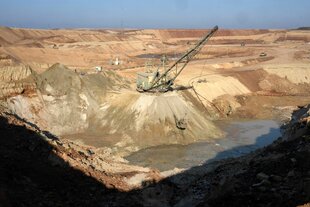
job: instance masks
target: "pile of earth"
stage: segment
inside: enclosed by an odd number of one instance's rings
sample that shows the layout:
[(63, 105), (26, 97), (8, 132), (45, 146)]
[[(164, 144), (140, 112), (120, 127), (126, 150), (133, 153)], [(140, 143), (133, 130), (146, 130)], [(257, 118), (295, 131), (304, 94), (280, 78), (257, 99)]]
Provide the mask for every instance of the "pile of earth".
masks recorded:
[(97, 93), (101, 92), (101, 94), (95, 94), (94, 96), (105, 96), (108, 90), (112, 90), (116, 91), (122, 88), (128, 88), (128, 82), (124, 79), (113, 72), (108, 70), (103, 72), (99, 74), (80, 74), (67, 68), (67, 67), (61, 64), (55, 64), (38, 76), (36, 81), (39, 89), (43, 94), (47, 94), (53, 96), (60, 96), (67, 95), (74, 92), (71, 91), (77, 90), (82, 92), (87, 89), (92, 91), (93, 93)]
[(118, 153), (122, 152), (124, 155), (143, 148), (165, 144), (188, 144), (199, 140), (219, 137), (222, 132), (211, 122), (209, 117), (204, 116), (197, 104), (188, 99), (182, 92), (171, 92), (164, 94), (141, 94), (131, 89), (128, 81), (110, 70), (105, 70), (99, 73), (87, 74), (82, 74), (72, 70), (60, 64), (55, 64), (40, 75), (29, 69), (30, 73), (17, 80), (22, 83), (30, 83), (34, 86), (32, 93), (23, 91), (12, 94), (5, 99), (4, 104), (13, 113), (37, 125), (43, 129), (57, 135), (61, 135), (69, 139), (73, 139), (81, 143), (99, 147), (108, 146)]
[(36, 86), (32, 94), (27, 93), (27, 94), (22, 93), (18, 95), (7, 98), (6, 103), (9, 109), (21, 117), (26, 119), (55, 134), (74, 133), (84, 130), (88, 127), (88, 117), (96, 113), (100, 106), (100, 101), (105, 98), (108, 90), (118, 91), (124, 88), (128, 87), (127, 83), (117, 76), (112, 72), (107, 71), (100, 74), (90, 74), (84, 76), (73, 71), (60, 64), (55, 64), (45, 72), (38, 74), (30, 70), (29, 75), (25, 78), (18, 81), (21, 82), (29, 82)]
[[(100, 113), (97, 114), (97, 118), (92, 120), (92, 134), (98, 134), (105, 132), (104, 137), (111, 137), (107, 146), (114, 146), (125, 150), (124, 155), (146, 147), (169, 144), (188, 144), (197, 141), (220, 137), (221, 132), (205, 114), (193, 103), (185, 98), (181, 92), (170, 92), (163, 94), (140, 94), (136, 92), (132, 92), (128, 91), (127, 93), (118, 94), (109, 98), (109, 100), (101, 109)], [(86, 139), (86, 144), (101, 146), (97, 139), (89, 143)]]

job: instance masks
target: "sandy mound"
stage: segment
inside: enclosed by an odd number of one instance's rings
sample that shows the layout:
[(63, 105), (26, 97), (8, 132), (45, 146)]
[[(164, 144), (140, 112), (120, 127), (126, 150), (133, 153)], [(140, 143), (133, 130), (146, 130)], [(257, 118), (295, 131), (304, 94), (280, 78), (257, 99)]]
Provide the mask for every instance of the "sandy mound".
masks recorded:
[[(113, 138), (110, 144), (129, 152), (135, 151), (142, 148), (159, 145), (168, 144), (187, 144), (200, 140), (204, 140), (211, 138), (218, 137), (220, 134), (218, 130), (210, 120), (201, 114), (201, 112), (190, 102), (185, 99), (181, 94), (174, 92), (157, 95), (151, 94), (142, 94), (130, 92), (111, 97), (107, 103), (101, 107), (97, 117), (91, 125), (101, 132), (106, 132), (105, 137), (109, 137)], [(183, 121), (185, 128), (181, 130), (178, 121)], [(98, 145), (98, 140), (95, 141)]]
[(109, 146), (126, 153), (138, 150), (142, 148), (164, 144), (187, 144), (196, 141), (211, 138), (218, 137), (220, 134), (215, 126), (207, 117), (203, 116), (195, 105), (182, 96), (182, 93), (173, 92), (159, 95), (151, 94), (141, 94), (131, 90), (126, 90), (129, 86), (127, 81), (112, 71), (105, 71), (101, 73), (82, 75), (70, 70), (63, 65), (59, 64), (55, 64), (42, 74), (36, 74), (27, 79), (36, 83), (37, 90), (32, 96), (24, 95), (19, 95), (8, 99), (9, 108), (15, 113), (24, 118), (57, 135), (66, 135), (66, 137), (73, 139), (77, 139), (83, 143), (95, 146)]
[(39, 75), (38, 85), (40, 90), (48, 93), (52, 95), (57, 95), (59, 96), (68, 94), (70, 90), (75, 89), (81, 90), (81, 80), (78, 74), (71, 70), (70, 70), (63, 65), (61, 64), (55, 64), (43, 73)]
[[(35, 123), (39, 123), (40, 126), (56, 134), (75, 133), (82, 131), (88, 128), (88, 118), (94, 114), (95, 114), (98, 109), (108, 90), (118, 90), (123, 87), (127, 87), (125, 82), (120, 83), (121, 78), (113, 73), (105, 72), (100, 74), (88, 75), (82, 75), (70, 70), (63, 65), (59, 64), (56, 64), (40, 75), (34, 74), (33, 76), (29, 77), (27, 81), (33, 81), (37, 87), (35, 92), (32, 96), (22, 95), (16, 96), (9, 99), (8, 102), (9, 107), (17, 114)], [(113, 78), (114, 80), (109, 80)]]

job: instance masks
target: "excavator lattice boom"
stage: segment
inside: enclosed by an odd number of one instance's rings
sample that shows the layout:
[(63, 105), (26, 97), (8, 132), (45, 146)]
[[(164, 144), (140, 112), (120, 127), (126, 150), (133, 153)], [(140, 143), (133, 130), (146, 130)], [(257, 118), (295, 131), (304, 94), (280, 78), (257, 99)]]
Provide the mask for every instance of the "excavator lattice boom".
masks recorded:
[(218, 30), (218, 26), (215, 26), (212, 30), (207, 33), (201, 40), (196, 43), (194, 47), (191, 48), (161, 74), (158, 70), (155, 72), (151, 72), (143, 73), (141, 72), (137, 74), (137, 90), (140, 92), (165, 92), (171, 90), (173, 84), (175, 80), (184, 69), (187, 65), (200, 51), (203, 47), (214, 34)]

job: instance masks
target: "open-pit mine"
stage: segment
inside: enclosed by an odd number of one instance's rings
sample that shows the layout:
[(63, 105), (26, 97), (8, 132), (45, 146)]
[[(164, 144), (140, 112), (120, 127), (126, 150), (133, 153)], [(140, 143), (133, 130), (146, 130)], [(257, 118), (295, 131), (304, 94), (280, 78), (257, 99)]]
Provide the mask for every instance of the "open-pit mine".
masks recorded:
[(310, 31), (301, 29), (291, 30), (231, 30), (216, 28), (207, 30), (95, 29), (25, 29), (0, 27), (0, 206), (290, 206), (307, 205), (310, 201), (310, 72)]

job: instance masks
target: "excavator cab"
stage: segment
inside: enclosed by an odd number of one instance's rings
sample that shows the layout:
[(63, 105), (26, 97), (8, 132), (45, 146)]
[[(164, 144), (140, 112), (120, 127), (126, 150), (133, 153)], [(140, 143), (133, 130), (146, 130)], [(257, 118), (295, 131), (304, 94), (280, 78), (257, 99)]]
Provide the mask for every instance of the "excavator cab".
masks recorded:
[(157, 71), (155, 72), (141, 72), (137, 73), (137, 81), (136, 79), (137, 90), (142, 92), (148, 90), (152, 85), (153, 81), (155, 81), (155, 79), (159, 77), (159, 72)]
[(160, 92), (165, 92), (169, 91), (169, 90), (173, 84), (173, 80), (169, 79), (171, 80), (161, 79), (158, 83), (162, 85), (155, 90), (150, 90), (153, 84), (153, 82), (157, 81), (160, 76), (160, 74), (157, 70), (157, 72), (141, 72), (137, 73), (137, 81), (136, 83), (137, 87), (137, 91), (142, 92), (148, 91), (149, 92), (155, 92), (153, 91)]

